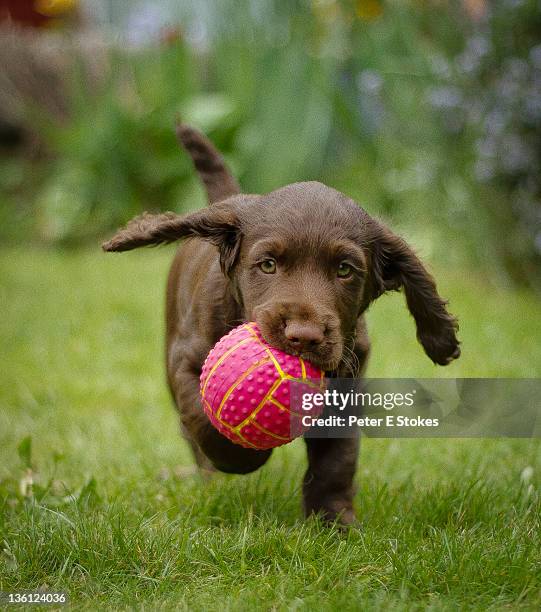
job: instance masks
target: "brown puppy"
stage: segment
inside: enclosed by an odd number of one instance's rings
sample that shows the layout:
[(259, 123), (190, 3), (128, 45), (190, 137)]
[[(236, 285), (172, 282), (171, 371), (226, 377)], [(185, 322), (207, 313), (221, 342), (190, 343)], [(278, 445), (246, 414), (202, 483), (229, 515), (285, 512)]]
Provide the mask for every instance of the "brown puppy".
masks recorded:
[[(217, 151), (206, 138), (188, 126), (179, 126), (177, 131), (207, 189), (210, 207), (188, 215), (169, 213), (137, 217), (102, 247), (107, 251), (122, 251), (189, 238), (178, 250), (170, 272), (167, 290), (167, 369), (169, 385), (181, 417), (183, 431), (191, 443), (198, 465), (231, 473), (249, 473), (264, 464), (272, 452), (246, 449), (228, 441), (209, 423), (199, 400), (199, 378), (205, 357), (216, 342), (233, 327), (245, 321), (257, 321), (267, 342), (292, 354), (298, 354), (332, 374), (353, 377), (363, 373), (370, 349), (363, 314), (371, 302), (387, 290), (404, 289), (407, 305), (416, 322), (418, 338), (428, 356), (437, 364), (445, 365), (460, 355), (456, 322), (437, 293), (435, 283), (408, 245), (342, 193), (316, 182), (295, 183), (265, 195), (243, 195)], [(327, 519), (352, 523), (353, 480), (358, 454), (357, 439), (306, 439), (309, 466), (304, 479), (305, 514), (320, 513)]]

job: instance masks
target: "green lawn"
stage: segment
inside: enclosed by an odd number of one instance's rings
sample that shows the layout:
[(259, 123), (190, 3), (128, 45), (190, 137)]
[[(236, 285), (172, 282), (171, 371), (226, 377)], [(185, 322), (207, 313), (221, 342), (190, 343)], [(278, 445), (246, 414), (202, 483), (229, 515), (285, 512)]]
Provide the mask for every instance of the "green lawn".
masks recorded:
[[(541, 552), (540, 503), (541, 445), (539, 440), (365, 440), (362, 446), (356, 503), (363, 527), (344, 533), (301, 518), (300, 480), (305, 464), (302, 440), (276, 451), (268, 464), (257, 474), (241, 477), (219, 475), (204, 483), (189, 469), (193, 461), (178, 434), (177, 420), (164, 382), (162, 317), (164, 285), (171, 248), (120, 255), (102, 255), (98, 250), (69, 253), (41, 250), (4, 250), (0, 252), (0, 340), (3, 356), (0, 374), (0, 591), (47, 586), (51, 590), (68, 590), (75, 608), (223, 610), (445, 609), (541, 608)], [(439, 287), (460, 319), (463, 357), (448, 368), (437, 368), (422, 354), (401, 295), (386, 296), (373, 306), (369, 319), (374, 349), (369, 374), (373, 376), (491, 376), (533, 377), (541, 375), (540, 303), (531, 293), (496, 288), (472, 271), (438, 271)], [(23, 498), (26, 471), (17, 446), (31, 435), (34, 496)]]

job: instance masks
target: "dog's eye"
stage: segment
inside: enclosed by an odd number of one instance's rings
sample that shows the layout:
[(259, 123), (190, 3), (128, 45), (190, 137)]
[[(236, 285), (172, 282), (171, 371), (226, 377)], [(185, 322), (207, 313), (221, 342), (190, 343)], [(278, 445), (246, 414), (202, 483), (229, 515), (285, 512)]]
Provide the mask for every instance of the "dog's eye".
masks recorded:
[(341, 262), (338, 267), (337, 274), (338, 278), (347, 278), (351, 276), (353, 269), (351, 265), (349, 263), (345, 262)]
[(276, 261), (273, 259), (268, 258), (259, 263), (259, 266), (262, 272), (266, 274), (274, 274), (276, 271)]

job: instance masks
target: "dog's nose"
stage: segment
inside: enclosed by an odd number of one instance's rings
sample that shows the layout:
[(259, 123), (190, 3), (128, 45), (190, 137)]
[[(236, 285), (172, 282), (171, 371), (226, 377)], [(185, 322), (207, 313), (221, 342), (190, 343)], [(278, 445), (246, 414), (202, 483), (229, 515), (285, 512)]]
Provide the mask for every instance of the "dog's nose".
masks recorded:
[(324, 332), (318, 325), (308, 322), (288, 321), (286, 325), (284, 333), (289, 345), (294, 349), (299, 351), (312, 350), (322, 343), (324, 336)]

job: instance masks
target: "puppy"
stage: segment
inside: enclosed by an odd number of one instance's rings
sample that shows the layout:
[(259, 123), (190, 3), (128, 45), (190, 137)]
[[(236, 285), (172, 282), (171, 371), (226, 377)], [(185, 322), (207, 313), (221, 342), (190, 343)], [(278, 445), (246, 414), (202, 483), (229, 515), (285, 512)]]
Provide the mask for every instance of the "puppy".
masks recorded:
[[(179, 248), (171, 266), (167, 287), (166, 326), (166, 355), (168, 382), (181, 418), (182, 428), (200, 467), (238, 474), (250, 473), (265, 463), (272, 452), (247, 449), (230, 442), (211, 425), (202, 408), (199, 395), (199, 379), (204, 358), (217, 341), (232, 328), (244, 321), (256, 321), (265, 339), (275, 347), (308, 360), (334, 376), (359, 377), (365, 368), (370, 348), (363, 315), (371, 302), (387, 291), (403, 289), (409, 310), (416, 322), (417, 338), (434, 363), (445, 365), (460, 355), (456, 319), (446, 311), (446, 302), (438, 295), (434, 281), (408, 245), (345, 195), (318, 182), (294, 183), (265, 195), (244, 195), (211, 142), (191, 127), (181, 125), (176, 128), (179, 139), (192, 158), (208, 194), (209, 207), (184, 216), (175, 213), (147, 214), (135, 218), (102, 247), (106, 251), (122, 251), (189, 238)], [(327, 520), (353, 523), (353, 481), (358, 455), (358, 439), (306, 439), (308, 462), (303, 488), (305, 514), (318, 513)]]

